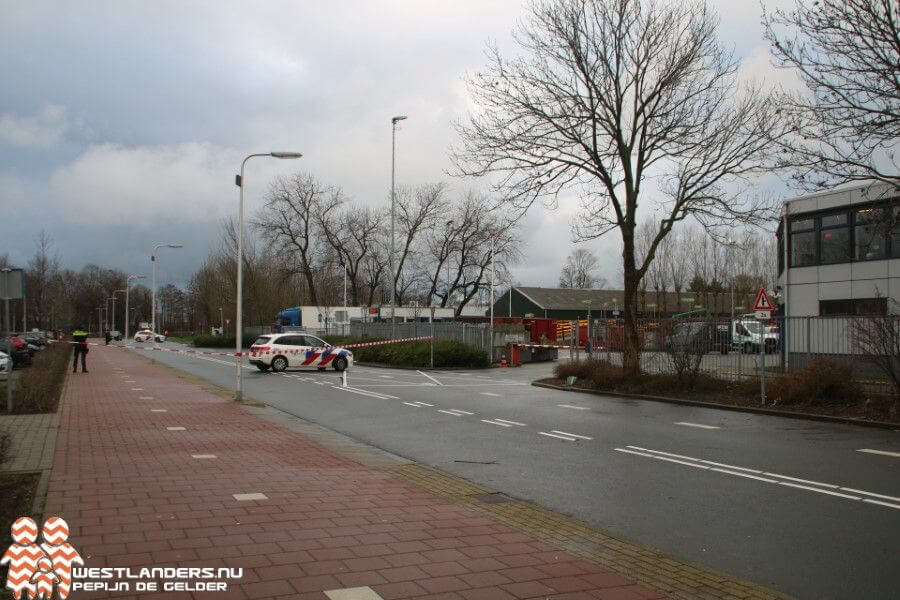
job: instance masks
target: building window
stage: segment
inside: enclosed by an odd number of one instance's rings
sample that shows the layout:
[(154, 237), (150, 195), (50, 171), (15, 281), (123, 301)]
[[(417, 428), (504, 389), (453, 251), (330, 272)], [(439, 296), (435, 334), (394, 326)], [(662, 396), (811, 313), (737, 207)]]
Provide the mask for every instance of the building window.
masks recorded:
[(816, 235), (814, 225), (814, 219), (810, 218), (806, 219), (791, 221), (790, 249), (790, 259), (791, 267), (797, 267), (810, 266), (816, 264)]
[(891, 254), (892, 258), (900, 258), (900, 208), (893, 208), (893, 225), (891, 231)]
[(821, 264), (830, 264), (847, 262), (851, 261), (850, 248), (850, 235), (847, 212), (828, 215), (820, 217), (819, 247)]
[(887, 258), (887, 235), (889, 223), (887, 211), (881, 208), (867, 208), (856, 211), (854, 216), (855, 224), (855, 244), (854, 259), (859, 260), (875, 260)]
[(867, 315), (887, 315), (887, 303), (885, 298), (869, 298), (867, 299), (827, 300), (823, 300), (819, 302), (819, 312), (820, 316), (844, 316)]

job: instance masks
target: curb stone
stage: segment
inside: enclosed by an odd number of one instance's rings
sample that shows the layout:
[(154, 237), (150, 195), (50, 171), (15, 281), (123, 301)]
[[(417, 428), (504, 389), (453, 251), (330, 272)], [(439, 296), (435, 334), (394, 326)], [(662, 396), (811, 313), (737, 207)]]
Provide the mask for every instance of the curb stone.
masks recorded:
[(666, 397), (618, 392), (586, 389), (554, 385), (537, 380), (532, 382), (532, 386), (568, 392), (584, 393), (594, 395), (630, 399), (642, 400), (707, 408), (768, 415), (773, 416), (834, 423), (855, 425), (900, 431), (900, 423), (895, 423), (829, 415), (820, 415), (809, 413), (786, 411), (768, 408), (732, 405)]

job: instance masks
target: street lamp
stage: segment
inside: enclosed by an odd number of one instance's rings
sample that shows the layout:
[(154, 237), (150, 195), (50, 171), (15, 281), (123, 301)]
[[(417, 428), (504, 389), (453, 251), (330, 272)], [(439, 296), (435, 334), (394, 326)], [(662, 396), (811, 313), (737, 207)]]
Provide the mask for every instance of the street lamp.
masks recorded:
[(299, 159), (303, 155), (298, 152), (271, 152), (251, 154), (245, 157), (241, 164), (240, 174), (236, 176), (235, 183), (240, 188), (239, 199), (239, 212), (237, 248), (236, 315), (236, 348), (235, 353), (236, 365), (236, 379), (235, 400), (242, 401), (241, 357), (242, 345), (242, 254), (243, 220), (244, 171), (246, 162), (252, 157), (271, 157), (281, 159)]
[[(119, 290), (114, 290), (113, 295), (113, 304), (112, 321), (111, 330), (115, 330), (115, 297), (117, 293), (125, 293), (127, 298), (127, 289), (123, 289)], [(126, 313), (124, 318), (127, 322), (127, 300), (126, 303)], [(127, 286), (127, 280), (126, 283)]]
[(494, 327), (494, 297), (495, 275), (495, 265), (494, 261), (495, 253), (495, 245), (496, 231), (492, 229), (489, 231), (491, 238), (491, 272), (490, 295), (490, 341), (489, 345), (490, 351), (490, 363), (493, 363)]
[(158, 244), (154, 246), (153, 252), (151, 255), (152, 269), (152, 273), (151, 324), (151, 330), (154, 335), (154, 341), (156, 338), (156, 304), (156, 254), (159, 248), (182, 248), (183, 244), (176, 244), (171, 243), (167, 244)]
[[(447, 264), (447, 292), (446, 305), (450, 307), (450, 296), (451, 292), (450, 275), (450, 271), (451, 263), (450, 259), (451, 243), (450, 235), (448, 233), (447, 242), (447, 258), (446, 256)], [(448, 220), (446, 223), (448, 230), (453, 227), (454, 221), (452, 220)]]
[(129, 324), (130, 320), (129, 299), (130, 282), (135, 279), (144, 279), (147, 277), (140, 275), (131, 275), (126, 278), (126, 286), (125, 290), (126, 294), (125, 327), (125, 331), (123, 339), (127, 341), (129, 338)]
[(390, 294), (391, 318), (391, 338), (395, 339), (395, 296), (396, 278), (394, 258), (395, 246), (395, 154), (396, 126), (399, 121), (407, 119), (405, 115), (396, 116), (391, 118), (392, 128), (392, 155), (391, 178), (391, 246), (389, 255), (391, 275), (390, 282), (391, 287)]

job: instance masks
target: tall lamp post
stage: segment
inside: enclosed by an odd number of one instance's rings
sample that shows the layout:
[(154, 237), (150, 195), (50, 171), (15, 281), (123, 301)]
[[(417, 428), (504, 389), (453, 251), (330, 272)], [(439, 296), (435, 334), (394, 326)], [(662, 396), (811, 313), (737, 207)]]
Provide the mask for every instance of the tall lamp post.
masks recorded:
[(491, 242), (491, 271), (490, 294), (490, 340), (489, 344), (490, 352), (490, 362), (492, 365), (493, 359), (494, 327), (494, 297), (495, 275), (495, 265), (494, 261), (495, 255), (495, 248), (496, 230), (490, 230)]
[(390, 279), (391, 334), (391, 338), (395, 339), (395, 296), (396, 278), (394, 258), (395, 246), (395, 158), (396, 136), (396, 126), (399, 121), (407, 119), (406, 116), (401, 115), (392, 117), (391, 121), (392, 125), (392, 154), (391, 177), (391, 246), (389, 255), (390, 259), (390, 268), (391, 272)]
[(125, 327), (124, 340), (128, 341), (129, 337), (129, 326), (130, 316), (129, 301), (130, 281), (137, 279), (146, 279), (146, 276), (138, 275), (131, 275), (126, 278), (126, 286), (125, 290), (126, 296), (125, 323)]
[(156, 328), (156, 254), (160, 248), (183, 248), (182, 244), (168, 243), (170, 244), (158, 244), (154, 246), (153, 253), (151, 254), (152, 270), (152, 278), (151, 319), (151, 330), (154, 335), (154, 340), (156, 339), (155, 334), (157, 333)]
[(242, 255), (244, 176), (245, 164), (252, 157), (271, 157), (281, 159), (299, 159), (303, 155), (298, 152), (271, 152), (251, 154), (245, 157), (241, 164), (240, 174), (236, 176), (235, 183), (240, 188), (239, 197), (239, 210), (237, 252), (236, 311), (236, 345), (235, 354), (236, 378), (235, 401), (242, 401), (241, 357), (242, 345)]
[[(451, 292), (450, 271), (451, 263), (450, 258), (451, 244), (451, 240), (448, 232), (447, 247), (447, 291), (446, 306), (449, 307), (451, 301), (450, 296)], [(454, 220), (448, 220), (446, 224), (448, 231), (454, 224)]]

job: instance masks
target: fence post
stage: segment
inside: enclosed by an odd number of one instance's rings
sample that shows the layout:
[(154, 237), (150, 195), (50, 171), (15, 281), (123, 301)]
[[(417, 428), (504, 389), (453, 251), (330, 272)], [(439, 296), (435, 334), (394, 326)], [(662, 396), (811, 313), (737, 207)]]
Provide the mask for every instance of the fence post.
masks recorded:
[(765, 405), (766, 398), (765, 389), (765, 328), (764, 321), (760, 320), (759, 354), (760, 378), (761, 405)]

